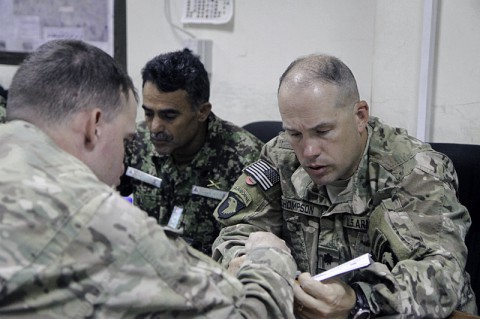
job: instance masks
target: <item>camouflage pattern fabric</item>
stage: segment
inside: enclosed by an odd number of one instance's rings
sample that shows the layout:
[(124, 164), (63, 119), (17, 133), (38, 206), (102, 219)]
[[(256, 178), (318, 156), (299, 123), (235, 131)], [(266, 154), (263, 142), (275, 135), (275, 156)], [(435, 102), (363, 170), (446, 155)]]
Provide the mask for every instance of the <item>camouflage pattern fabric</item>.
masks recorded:
[(285, 252), (271, 248), (257, 248), (247, 253), (247, 261), (239, 270), (238, 279), (230, 275), (209, 257), (193, 249), (180, 237), (166, 231), (154, 220), (122, 198), (118, 193), (99, 181), (93, 173), (79, 160), (58, 148), (42, 131), (24, 121), (13, 121), (0, 126), (0, 173), (2, 178), (0, 192), (0, 318), (7, 318), (199, 318), (293, 318), (293, 280), (296, 269), (293, 258)]
[[(214, 214), (225, 227), (213, 246), (213, 258), (226, 265), (234, 257), (243, 252), (242, 242), (249, 233), (260, 229), (270, 231), (284, 238), (290, 247), (299, 269), (315, 275), (365, 253), (371, 253), (375, 262), (368, 268), (343, 276), (345, 282), (358, 282), (368, 298), (373, 314), (417, 318), (445, 318), (455, 309), (476, 313), (475, 297), (470, 285), (469, 275), (465, 271), (467, 252), (464, 239), (471, 223), (468, 211), (457, 200), (458, 179), (452, 163), (446, 156), (431, 149), (429, 145), (407, 135), (406, 131), (386, 126), (373, 116), (369, 122), (369, 140), (358, 170), (332, 203), (325, 188), (315, 185), (300, 165), (284, 133), (264, 146), (260, 162), (269, 165), (278, 177), (267, 190), (262, 189), (259, 178), (253, 179), (247, 168), (231, 190), (229, 196), (218, 207)], [(226, 205), (230, 201), (236, 205)]]
[[(220, 227), (213, 216), (213, 211), (223, 197), (212, 198), (209, 189), (214, 191), (214, 197), (220, 191), (225, 194), (241, 174), (244, 167), (258, 159), (263, 143), (247, 131), (217, 117), (211, 112), (208, 121), (208, 131), (205, 144), (187, 167), (178, 168), (170, 156), (159, 156), (150, 140), (149, 131), (144, 121), (139, 124), (136, 137), (127, 146), (125, 158), (125, 167), (130, 166), (162, 179), (161, 188), (156, 187), (144, 182), (124, 176), (118, 190), (125, 196), (133, 193), (134, 204), (144, 210), (162, 225), (167, 225), (175, 207), (183, 210), (182, 216), (177, 227), (183, 233), (182, 237), (194, 247), (210, 255), (212, 243), (218, 235)], [(191, 194), (194, 187), (198, 190), (197, 194)]]
[(1, 96), (0, 97), (0, 123), (5, 123), (6, 121), (6, 103), (5, 99)]

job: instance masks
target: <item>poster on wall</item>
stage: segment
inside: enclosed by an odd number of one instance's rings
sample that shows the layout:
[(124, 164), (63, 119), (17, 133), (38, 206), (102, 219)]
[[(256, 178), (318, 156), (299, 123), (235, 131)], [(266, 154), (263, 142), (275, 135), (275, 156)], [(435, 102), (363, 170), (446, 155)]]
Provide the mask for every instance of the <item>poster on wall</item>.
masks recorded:
[(203, 24), (223, 24), (227, 23), (232, 19), (233, 13), (233, 0), (183, 0), (183, 8), (181, 20), (182, 23)]
[(0, 31), (0, 53), (22, 53), (27, 54), (49, 40), (64, 38), (77, 39), (82, 40), (98, 47), (113, 56), (114, 52), (114, 0), (0, 0), (0, 20), (2, 24)]

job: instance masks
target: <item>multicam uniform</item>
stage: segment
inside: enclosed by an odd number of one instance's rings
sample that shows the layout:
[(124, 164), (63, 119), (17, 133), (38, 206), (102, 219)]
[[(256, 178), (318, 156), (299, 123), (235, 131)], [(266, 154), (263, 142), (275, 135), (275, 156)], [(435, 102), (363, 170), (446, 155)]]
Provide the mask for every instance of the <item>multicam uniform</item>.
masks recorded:
[(130, 166), (162, 179), (160, 188), (133, 178), (123, 177), (119, 190), (123, 196), (133, 193), (134, 203), (153, 217), (162, 225), (170, 224), (173, 228), (183, 229), (183, 238), (193, 246), (207, 254), (211, 255), (211, 246), (219, 232), (219, 225), (213, 216), (213, 211), (222, 198), (241, 174), (244, 167), (258, 159), (263, 143), (248, 132), (228, 122), (221, 120), (211, 113), (208, 119), (208, 130), (205, 143), (195, 157), (187, 167), (177, 168), (171, 156), (160, 156), (155, 150), (149, 135), (149, 131), (144, 122), (138, 126), (136, 138), (126, 148), (125, 167)]
[(300, 270), (317, 274), (365, 253), (370, 253), (375, 261), (367, 270), (351, 273), (343, 278), (346, 282), (358, 282), (368, 298), (371, 309), (375, 315), (402, 314), (412, 317), (447, 317), (455, 308), (469, 312), (476, 312), (475, 300), (465, 268), (467, 254), (464, 238), (472, 222), (466, 208), (458, 202), (456, 195), (458, 180), (451, 161), (444, 155), (434, 151), (429, 146), (408, 135), (404, 130), (388, 127), (372, 116), (368, 126), (369, 137), (366, 149), (358, 169), (345, 186), (332, 200), (326, 188), (315, 185), (298, 161), (284, 133), (265, 145), (259, 162), (247, 167), (226, 198), (217, 208), (214, 215), (226, 226), (213, 246), (213, 258), (226, 265), (234, 257), (242, 253), (243, 248), (239, 243), (251, 232), (259, 229), (271, 231), (283, 237), (289, 245)]
[(292, 257), (284, 252), (273, 248), (257, 248), (249, 252), (248, 259), (235, 278), (207, 256), (193, 249), (175, 234), (166, 231), (154, 220), (119, 196), (114, 190), (99, 181), (93, 173), (79, 160), (58, 148), (43, 132), (27, 122), (14, 121), (0, 126), (0, 220), (0, 318), (234, 318), (293, 318), (292, 311), (293, 297), (292, 286), (296, 268)]

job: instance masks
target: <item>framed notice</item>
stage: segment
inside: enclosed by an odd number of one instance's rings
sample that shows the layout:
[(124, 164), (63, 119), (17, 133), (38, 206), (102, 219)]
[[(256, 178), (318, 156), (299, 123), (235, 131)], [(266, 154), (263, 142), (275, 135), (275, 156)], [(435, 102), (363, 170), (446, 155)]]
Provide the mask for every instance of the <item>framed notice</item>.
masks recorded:
[(87, 42), (100, 48), (111, 55), (126, 68), (126, 0), (0, 0), (0, 20), (2, 24), (0, 31), (0, 64), (8, 64), (13, 65), (20, 64), (27, 55), (45, 42), (55, 39), (64, 38), (77, 39)]

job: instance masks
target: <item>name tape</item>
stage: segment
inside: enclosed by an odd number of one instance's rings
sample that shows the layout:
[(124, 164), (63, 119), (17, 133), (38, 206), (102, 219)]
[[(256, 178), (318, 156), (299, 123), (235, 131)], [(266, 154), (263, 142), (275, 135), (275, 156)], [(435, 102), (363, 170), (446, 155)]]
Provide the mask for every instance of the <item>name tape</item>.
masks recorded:
[(162, 184), (162, 179), (159, 178), (139, 170), (131, 167), (127, 167), (126, 175), (136, 179), (154, 186), (158, 188), (160, 188), (161, 182)]

